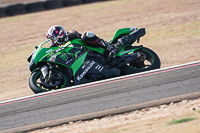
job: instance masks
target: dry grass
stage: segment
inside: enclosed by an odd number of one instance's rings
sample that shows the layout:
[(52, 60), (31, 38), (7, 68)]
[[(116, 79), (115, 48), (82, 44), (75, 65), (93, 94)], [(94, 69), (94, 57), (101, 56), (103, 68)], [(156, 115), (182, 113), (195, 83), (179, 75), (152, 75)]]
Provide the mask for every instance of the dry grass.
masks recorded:
[(187, 122), (194, 120), (198, 119), (197, 118), (189, 117), (185, 118), (177, 119), (171, 121), (166, 124), (170, 125), (177, 124)]

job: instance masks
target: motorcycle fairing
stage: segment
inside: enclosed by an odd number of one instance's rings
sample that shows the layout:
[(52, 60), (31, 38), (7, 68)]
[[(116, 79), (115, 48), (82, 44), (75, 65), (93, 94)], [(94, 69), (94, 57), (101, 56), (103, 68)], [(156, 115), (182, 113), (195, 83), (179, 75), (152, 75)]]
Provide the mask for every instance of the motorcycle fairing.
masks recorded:
[(96, 47), (89, 45), (85, 43), (80, 39), (74, 39), (74, 40), (67, 42), (64, 46), (64, 47), (68, 47), (69, 45), (73, 45), (78, 46), (76, 45), (83, 46), (84, 46), (84, 47), (89, 49), (100, 53), (104, 53), (105, 51), (105, 49), (100, 47)]
[(143, 46), (142, 45), (138, 46), (134, 46), (134, 48), (130, 50), (125, 50), (125, 48), (129, 47), (127, 46), (131, 46), (131, 45), (127, 45), (123, 47), (116, 55), (116, 56), (120, 56), (118, 57), (125, 55), (125, 54), (129, 54), (133, 53), (137, 50), (143, 48)]
[(84, 63), (81, 66), (77, 72), (74, 77), (74, 85), (76, 85), (89, 82), (109, 78), (117, 76), (120, 76), (120, 70), (115, 68), (106, 69), (108, 68), (106, 68), (102, 65), (92, 60), (88, 60), (86, 59)]
[[(60, 49), (63, 49), (64, 51), (61, 50), (61, 51), (58, 52), (59, 49), (54, 52), (51, 53), (51, 52), (49, 57), (47, 56), (47, 60), (48, 62), (55, 62), (55, 63), (60, 63), (60, 64), (66, 65), (71, 68), (72, 65), (78, 60), (79, 60), (79, 59), (84, 54), (84, 52), (81, 52), (81, 49), (80, 48), (70, 48), (70, 49), (64, 48), (64, 47), (60, 48)], [(66, 49), (65, 51), (64, 49)], [(46, 59), (45, 59), (46, 60)]]
[(53, 62), (66, 65), (66, 66), (71, 67), (72, 65), (75, 61), (75, 57), (73, 55), (66, 53), (58, 53), (60, 54), (56, 54), (51, 57), (46, 61), (51, 62)]
[(110, 43), (113, 44), (117, 43), (117, 39), (121, 37), (123, 37), (121, 36), (127, 34), (131, 33), (130, 28), (124, 28), (117, 30), (112, 40), (110, 40)]
[(38, 63), (47, 62), (52, 62), (56, 64), (58, 64), (71, 68), (73, 71), (73, 76), (79, 68), (81, 66), (85, 59), (88, 51), (82, 53), (80, 48), (76, 48), (74, 51), (75, 48), (73, 47), (58, 47), (42, 48), (42, 44), (43, 45), (49, 41), (49, 40), (46, 41), (40, 44), (35, 53), (34, 59), (31, 59), (34, 63), (29, 67), (31, 71), (34, 71), (35, 68)]

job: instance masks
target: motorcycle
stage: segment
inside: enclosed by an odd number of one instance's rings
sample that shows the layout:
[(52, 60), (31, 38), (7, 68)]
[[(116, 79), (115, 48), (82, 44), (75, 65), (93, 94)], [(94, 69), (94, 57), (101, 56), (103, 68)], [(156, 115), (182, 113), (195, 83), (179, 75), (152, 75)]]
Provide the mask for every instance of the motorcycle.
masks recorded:
[[(115, 54), (116, 57), (114, 61), (110, 61), (105, 53), (105, 49), (100, 47), (94, 47), (86, 44), (80, 39), (75, 39), (68, 42), (62, 47), (50, 47), (46, 48), (42, 46), (47, 43), (48, 43), (49, 39), (39, 45), (38, 47), (36, 46), (34, 51), (28, 59), (29, 64), (29, 68), (31, 72), (31, 75), (29, 79), (29, 85), (34, 93), (39, 93), (59, 89), (67, 87), (81, 84), (110, 78), (119, 76), (141, 72), (160, 68), (161, 63), (159, 57), (155, 52), (148, 48), (141, 46), (133, 46), (133, 44), (127, 44), (123, 46), (119, 46), (119, 51)], [(112, 44), (116, 44), (119, 40), (121, 38), (126, 35), (131, 35), (133, 40), (137, 41), (139, 43), (141, 37), (146, 34), (145, 28), (139, 28), (141, 29), (133, 27), (129, 28), (124, 28), (117, 30), (113, 38), (108, 42)]]

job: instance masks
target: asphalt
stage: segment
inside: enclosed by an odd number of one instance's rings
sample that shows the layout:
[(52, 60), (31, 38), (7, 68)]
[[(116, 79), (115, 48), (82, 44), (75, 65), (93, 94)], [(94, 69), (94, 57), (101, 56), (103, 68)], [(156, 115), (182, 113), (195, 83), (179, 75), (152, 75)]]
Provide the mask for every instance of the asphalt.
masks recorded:
[[(134, 75), (130, 75), (123, 77), (111, 79), (90, 84), (78, 86), (76, 86), (58, 91), (36, 95), (19, 99), (12, 100), (8, 101), (0, 102), (0, 132), (20, 132), (31, 129), (36, 128), (41, 128), (42, 123), (46, 123), (44, 126), (48, 126), (47, 124), (48, 123), (52, 126), (54, 126), (59, 123), (59, 124), (75, 120), (81, 120), (82, 116), (86, 116), (85, 119), (91, 119), (96, 117), (94, 113), (99, 111), (98, 118), (103, 111), (107, 116), (109, 114), (105, 112), (114, 109), (114, 113), (115, 112), (121, 113), (127, 111), (122, 109), (122, 107), (131, 107), (139, 105), (153, 101), (157, 101), (158, 104), (160, 100), (166, 99), (170, 99), (171, 97), (180, 96), (188, 94), (196, 93), (200, 92), (200, 62), (196, 62), (194, 63), (186, 64), (179, 66), (157, 70), (152, 71)], [(63, 122), (58, 123), (59, 120)], [(86, 114), (93, 114), (94, 115), (89, 115)]]

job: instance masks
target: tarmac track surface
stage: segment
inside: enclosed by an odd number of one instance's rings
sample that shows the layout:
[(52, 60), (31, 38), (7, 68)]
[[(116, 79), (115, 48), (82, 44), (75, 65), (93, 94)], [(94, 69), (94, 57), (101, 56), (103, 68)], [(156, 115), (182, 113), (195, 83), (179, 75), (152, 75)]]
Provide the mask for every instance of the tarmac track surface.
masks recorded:
[(105, 80), (82, 85), (70, 87), (65, 89), (30, 96), (6, 101), (0, 102), (0, 132), (20, 132), (43, 127), (56, 125), (73, 121), (92, 119), (96, 117), (102, 117), (111, 114), (115, 114), (122, 113), (150, 106), (153, 106), (164, 103), (174, 102), (189, 98), (200, 97), (200, 61), (194, 62), (177, 66), (161, 69), (141, 73)]

